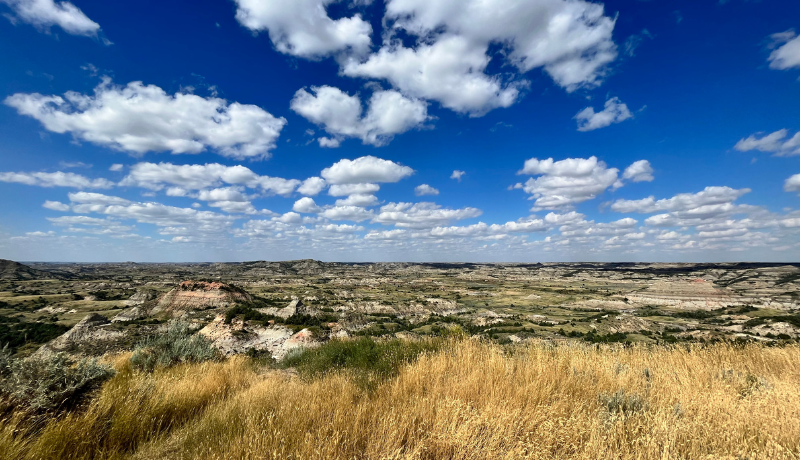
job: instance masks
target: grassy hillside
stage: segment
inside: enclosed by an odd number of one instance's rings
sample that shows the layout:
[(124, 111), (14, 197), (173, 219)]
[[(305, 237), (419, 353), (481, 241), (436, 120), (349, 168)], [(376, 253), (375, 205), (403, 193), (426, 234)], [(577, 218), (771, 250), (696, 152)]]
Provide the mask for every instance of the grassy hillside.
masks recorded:
[[(800, 346), (779, 347), (716, 345), (705, 346), (613, 347), (578, 344), (551, 345), (543, 344), (509, 348), (472, 340), (449, 339), (442, 345), (415, 348), (415, 353), (397, 353), (397, 371), (379, 372), (371, 385), (360, 384), (370, 367), (339, 343), (337, 350), (323, 350), (297, 360), (299, 372), (269, 368), (258, 359), (239, 357), (220, 362), (181, 365), (148, 373), (133, 370), (127, 355), (115, 357), (116, 375), (105, 383), (84, 408), (31, 428), (20, 414), (6, 419), (0, 427), (0, 459), (176, 458), (233, 459), (247, 458), (304, 459), (645, 459), (666, 458), (795, 459), (800, 457)], [(329, 372), (319, 371), (329, 361)], [(356, 347), (376, 351), (362, 343)]]

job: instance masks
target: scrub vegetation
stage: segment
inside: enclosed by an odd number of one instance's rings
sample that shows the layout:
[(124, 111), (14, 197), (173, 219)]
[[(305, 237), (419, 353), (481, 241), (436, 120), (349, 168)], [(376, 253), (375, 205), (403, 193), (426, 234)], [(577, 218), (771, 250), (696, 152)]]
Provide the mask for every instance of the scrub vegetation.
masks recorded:
[(7, 416), (0, 426), (0, 459), (159, 459), (166, 458), (385, 459), (469, 459), (526, 458), (633, 459), (668, 458), (793, 459), (800, 456), (800, 346), (767, 347), (759, 344), (595, 345), (580, 342), (548, 343), (502, 346), (492, 342), (450, 337), (439, 342), (379, 341), (363, 339), (333, 342), (287, 358), (299, 374), (244, 356), (141, 370), (132, 365), (129, 354), (116, 355), (112, 363), (116, 371), (82, 408), (54, 416), (33, 426), (20, 413)]

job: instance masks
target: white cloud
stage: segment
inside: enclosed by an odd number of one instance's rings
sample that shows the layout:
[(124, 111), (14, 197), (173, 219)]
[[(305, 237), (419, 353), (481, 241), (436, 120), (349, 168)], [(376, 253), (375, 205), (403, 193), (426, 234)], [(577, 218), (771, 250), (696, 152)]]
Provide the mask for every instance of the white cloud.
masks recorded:
[(349, 196), (345, 199), (340, 199), (335, 202), (335, 206), (351, 206), (366, 207), (373, 206), (378, 204), (378, 200), (375, 195), (367, 194), (354, 194)]
[(403, 238), (408, 234), (408, 230), (398, 229), (393, 229), (395, 230), (371, 231), (364, 236), (365, 240), (395, 240)]
[(233, 187), (225, 187), (223, 188), (219, 188), (200, 191), (197, 197), (199, 200), (208, 201), (233, 201), (244, 202), (249, 201), (249, 198), (242, 193), (241, 189)]
[(206, 98), (186, 93), (168, 94), (157, 86), (133, 82), (124, 87), (115, 85), (106, 77), (95, 89), (94, 96), (67, 91), (64, 97), (17, 93), (5, 99), (5, 104), (15, 108), (20, 114), (32, 117), (41, 122), (47, 130), (58, 133), (70, 133), (78, 139), (136, 154), (151, 152), (168, 151), (174, 154), (196, 154), (210, 148), (223, 156), (240, 159), (267, 159), (286, 122), (285, 118), (277, 118), (259, 107), (235, 102), (231, 103), (219, 98)]
[(0, 173), (0, 182), (20, 183), (30, 185), (44, 187), (62, 187), (107, 189), (113, 187), (114, 183), (105, 179), (90, 179), (78, 174), (61, 172), (50, 173), (40, 172), (27, 173), (23, 172), (6, 172)]
[(768, 59), (770, 68), (774, 69), (783, 70), (800, 67), (800, 36), (796, 36), (794, 30), (789, 30), (784, 32), (771, 35), (774, 47), (781, 43), (783, 45), (773, 50)]
[(328, 168), (324, 169), (320, 175), (330, 183), (338, 185), (343, 184), (382, 183), (390, 183), (397, 182), (413, 174), (414, 170), (409, 167), (398, 164), (391, 161), (378, 158), (371, 156), (365, 156), (353, 160), (343, 159)]
[(0, 0), (0, 3), (5, 3), (13, 10), (16, 16), (12, 17), (12, 21), (17, 19), (33, 25), (39, 29), (46, 30), (53, 26), (58, 26), (69, 34), (85, 36), (96, 36), (100, 28), (98, 24), (87, 17), (79, 8), (67, 1), (57, 2), (53, 0)]
[(456, 180), (460, 182), (462, 178), (466, 173), (465, 171), (459, 170), (454, 170), (451, 175), (450, 178)]
[(587, 236), (609, 236), (626, 234), (631, 232), (638, 222), (634, 219), (630, 218), (624, 218), (616, 221), (605, 223), (595, 223), (595, 221), (588, 221), (584, 220), (572, 222), (565, 225), (560, 228), (561, 235), (566, 237)]
[(653, 174), (653, 170), (648, 160), (640, 160), (633, 163), (627, 168), (625, 170), (623, 174), (623, 178), (635, 182), (650, 182), (654, 180)]
[(578, 131), (584, 132), (606, 127), (612, 124), (621, 122), (633, 117), (626, 104), (622, 103), (618, 98), (614, 97), (606, 101), (603, 111), (595, 112), (592, 107), (586, 107), (574, 117), (577, 121), (578, 125)]
[(53, 201), (47, 200), (42, 206), (47, 209), (64, 212), (69, 210), (70, 206), (66, 204), (57, 201)]
[(381, 207), (379, 215), (372, 222), (387, 224), (393, 224), (398, 227), (415, 228), (428, 228), (445, 225), (454, 220), (460, 220), (477, 217), (481, 215), (482, 211), (476, 208), (468, 207), (457, 209), (442, 208), (441, 206), (434, 203), (427, 202), (413, 203), (399, 203), (390, 203)]
[(298, 180), (266, 176), (260, 176), (248, 168), (241, 165), (227, 166), (215, 163), (200, 165), (176, 165), (169, 163), (152, 163), (142, 162), (132, 166), (128, 175), (119, 184), (123, 186), (135, 186), (155, 190), (160, 190), (170, 185), (189, 190), (198, 190), (218, 187), (223, 184), (242, 185), (252, 188), (259, 188), (266, 192), (281, 195), (290, 195), (302, 183)]
[(304, 213), (315, 213), (320, 211), (321, 209), (318, 207), (313, 199), (309, 197), (303, 197), (296, 201), (293, 206), (293, 211)]
[[(225, 212), (233, 214), (241, 213), (246, 214), (255, 214), (259, 212), (249, 201), (241, 201), (235, 200), (233, 201), (214, 201), (208, 203), (208, 206), (218, 208)], [(267, 210), (262, 210), (262, 213), (270, 214), (271, 212)]]
[(334, 221), (341, 220), (360, 222), (374, 217), (374, 213), (359, 206), (346, 205), (344, 206), (340, 206), (328, 207), (319, 213), (320, 216)]
[(725, 210), (725, 205), (728, 205), (743, 195), (750, 192), (750, 189), (734, 189), (724, 186), (710, 186), (697, 193), (682, 193), (668, 199), (655, 200), (653, 196), (638, 200), (617, 200), (610, 206), (613, 211), (625, 213), (652, 213), (664, 211), (689, 213), (698, 215), (706, 211)]
[(614, 186), (619, 186), (618, 177), (619, 170), (615, 168), (607, 168), (605, 163), (593, 156), (587, 159), (571, 158), (559, 161), (555, 161), (551, 158), (544, 160), (533, 158), (526, 161), (522, 170), (517, 174), (538, 175), (542, 177), (528, 179), (522, 187), (525, 192), (532, 195), (530, 199), (536, 199), (534, 209), (556, 209), (569, 207), (579, 203), (593, 199), (608, 188)]
[[(254, 214), (258, 212), (254, 207), (250, 201), (253, 197), (245, 195), (241, 187), (223, 187), (207, 190), (203, 190), (198, 193), (195, 198), (204, 201), (209, 201), (208, 205), (211, 207), (219, 208), (225, 212), (232, 213), (239, 213)], [(260, 212), (269, 214), (272, 212), (265, 210)]]
[(76, 192), (68, 195), (71, 202), (76, 203), (90, 205), (99, 205), (103, 206), (120, 205), (126, 205), (132, 203), (129, 200), (118, 197), (91, 192)]
[(734, 148), (742, 152), (756, 150), (763, 152), (773, 153), (777, 156), (789, 156), (800, 155), (800, 132), (795, 133), (795, 135), (787, 139), (789, 132), (787, 129), (782, 129), (758, 138), (754, 134), (746, 138), (738, 141)]
[(343, 68), (343, 73), (351, 77), (374, 78), (385, 79), (401, 91), (414, 97), (438, 101), (443, 106), (457, 112), (468, 113), (474, 116), (479, 116), (495, 108), (512, 106), (519, 95), (519, 83), (511, 83), (504, 85), (500, 79), (486, 75), (484, 71), (490, 60), (486, 54), (487, 46), (475, 47), (468, 38), (457, 36), (440, 37), (434, 44), (423, 44), (414, 49), (406, 48), (397, 43), (385, 47), (362, 63), (352, 61)]
[(784, 186), (784, 191), (789, 192), (800, 192), (800, 174), (795, 174), (790, 177), (785, 181)]
[(337, 184), (331, 186), (328, 192), (329, 196), (340, 196), (359, 195), (372, 194), (380, 190), (380, 186), (378, 184), (368, 183), (359, 183), (355, 184)]
[(358, 14), (334, 20), (329, 17), (326, 10), (327, 6), (339, 0), (234, 0), (237, 5), (236, 19), (244, 26), (254, 32), (268, 30), (270, 38), (278, 52), (310, 59), (316, 59), (344, 51), (350, 51), (360, 54), (368, 52), (371, 42), (372, 26)]
[[(583, 86), (591, 87), (599, 84), (605, 73), (605, 66), (616, 58), (617, 52), (611, 37), (615, 21), (604, 15), (603, 5), (577, 0), (437, 0), (392, 0), (387, 2), (384, 20), (391, 28), (384, 40), (384, 46), (364, 62), (352, 58), (343, 65), (342, 72), (347, 76), (385, 79), (405, 94), (421, 98), (434, 100), (453, 110), (479, 116), (494, 108), (507, 107), (515, 102), (526, 83), (518, 78), (485, 74), (492, 57), (488, 55), (490, 45), (499, 44), (504, 47), (505, 61), (522, 74), (536, 68), (543, 68), (557, 84), (571, 91)], [(418, 38), (416, 46), (408, 49), (395, 35), (399, 30)]]
[(308, 196), (315, 196), (319, 194), (327, 185), (325, 180), (320, 177), (312, 177), (307, 179), (298, 187), (297, 191), (302, 194)]
[(334, 148), (339, 146), (344, 138), (351, 137), (360, 138), (365, 145), (384, 146), (392, 140), (393, 136), (421, 126), (429, 118), (427, 114), (427, 105), (424, 101), (408, 98), (393, 90), (374, 92), (369, 101), (366, 115), (362, 117), (362, 105), (358, 95), (351, 96), (337, 88), (328, 86), (310, 87), (311, 92), (301, 89), (297, 91), (291, 102), (291, 109), (322, 128), (334, 138), (319, 138), (320, 146)]
[(109, 167), (109, 171), (111, 171), (118, 172), (123, 170), (124, 169), (124, 165), (120, 164), (113, 164), (111, 165), (113, 166)]
[(573, 223), (583, 221), (586, 215), (573, 211), (569, 212), (560, 214), (553, 212), (548, 213), (545, 217), (545, 221), (550, 224), (555, 225), (561, 225)]
[(439, 190), (427, 184), (421, 184), (414, 189), (416, 196), (435, 195), (439, 195)]
[(72, 204), (72, 211), (80, 214), (93, 213), (101, 214), (122, 219), (132, 219), (140, 223), (146, 223), (158, 226), (162, 235), (192, 236), (198, 237), (223, 234), (228, 231), (235, 218), (230, 216), (209, 211), (199, 211), (195, 209), (174, 207), (154, 202), (134, 202), (118, 197), (105, 195), (97, 193), (79, 192), (68, 194)]

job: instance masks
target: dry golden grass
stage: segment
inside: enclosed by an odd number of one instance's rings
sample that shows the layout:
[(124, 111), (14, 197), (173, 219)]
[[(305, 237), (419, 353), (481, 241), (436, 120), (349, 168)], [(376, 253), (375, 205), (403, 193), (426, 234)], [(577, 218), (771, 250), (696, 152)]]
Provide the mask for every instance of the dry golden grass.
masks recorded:
[(121, 358), (117, 364), (121, 372), (104, 386), (87, 410), (55, 421), (28, 438), (14, 433), (20, 421), (7, 421), (0, 429), (0, 458), (19, 459), (78, 458), (339, 459), (656, 459), (745, 459), (800, 459), (800, 347), (769, 348), (756, 345), (658, 348), (597, 348), (578, 344), (553, 346), (541, 344), (509, 349), (463, 339), (402, 369), (399, 376), (366, 393), (344, 375), (336, 374), (308, 382), (277, 370), (263, 373), (249, 359), (237, 358), (221, 363), (181, 366), (152, 374), (133, 373)]

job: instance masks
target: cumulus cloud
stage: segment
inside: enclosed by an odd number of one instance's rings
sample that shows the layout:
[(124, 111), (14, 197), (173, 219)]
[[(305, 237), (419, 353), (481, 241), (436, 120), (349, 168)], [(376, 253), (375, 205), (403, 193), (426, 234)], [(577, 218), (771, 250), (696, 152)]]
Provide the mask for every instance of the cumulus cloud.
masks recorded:
[(58, 172), (49, 173), (41, 172), (26, 173), (28, 172), (4, 172), (0, 173), (0, 182), (19, 183), (29, 185), (44, 187), (69, 187), (82, 189), (84, 188), (107, 189), (113, 187), (114, 183), (105, 179), (90, 179), (84, 176), (73, 173)]
[(718, 187), (707, 187), (698, 193), (681, 193), (671, 198), (656, 200), (653, 196), (639, 200), (618, 200), (611, 204), (611, 211), (627, 213), (636, 212), (646, 214), (665, 211), (676, 212), (691, 215), (701, 216), (706, 212), (712, 212), (730, 209), (731, 203), (743, 195), (750, 192), (749, 188), (737, 189), (716, 186)]
[(124, 165), (120, 164), (111, 164), (113, 165), (109, 167), (109, 171), (118, 172), (123, 170), (124, 169)]
[(468, 207), (456, 209), (443, 208), (439, 205), (430, 202), (402, 203), (390, 203), (381, 207), (379, 215), (372, 221), (383, 224), (392, 224), (398, 227), (413, 228), (428, 228), (446, 225), (453, 220), (461, 220), (480, 216), (483, 212), (476, 208)]
[(623, 235), (631, 232), (638, 222), (637, 220), (630, 218), (625, 218), (606, 223), (597, 223), (594, 221), (589, 221), (583, 220), (571, 222), (565, 225), (560, 228), (561, 235), (565, 237), (590, 236), (604, 236)]
[(462, 178), (466, 173), (465, 171), (459, 170), (454, 170), (451, 175), (450, 178), (456, 180), (460, 182)]
[(596, 113), (592, 107), (586, 107), (574, 117), (577, 121), (578, 125), (578, 131), (586, 132), (609, 126), (612, 124), (619, 123), (633, 117), (626, 104), (622, 103), (617, 97), (607, 100), (603, 110)]
[(413, 174), (414, 170), (409, 167), (401, 165), (391, 161), (378, 158), (371, 156), (365, 156), (353, 160), (343, 159), (322, 171), (321, 176), (331, 184), (339, 185), (344, 184), (385, 183), (392, 183), (397, 182)]
[[(387, 3), (384, 21), (392, 26), (381, 49), (366, 60), (350, 59), (342, 67), (342, 72), (347, 76), (385, 79), (404, 93), (415, 97), (434, 100), (455, 111), (479, 116), (495, 108), (510, 106), (516, 101), (527, 82), (519, 79), (487, 74), (486, 70), (492, 58), (488, 53), (491, 45), (498, 44), (504, 47), (505, 61), (522, 74), (536, 68), (542, 68), (559, 85), (571, 91), (581, 87), (594, 87), (602, 81), (606, 65), (616, 59), (617, 53), (612, 37), (615, 20), (604, 15), (603, 5), (583, 1), (549, 0), (518, 1), (502, 0), (442, 0), (433, 2), (422, 0), (392, 0)], [(399, 31), (417, 37), (417, 45), (408, 48), (396, 35)]]
[(623, 173), (623, 178), (635, 182), (650, 182), (654, 180), (653, 174), (653, 170), (648, 160), (639, 160), (630, 165)]
[(341, 205), (339, 206), (328, 207), (319, 212), (319, 216), (335, 221), (340, 220), (352, 221), (359, 222), (370, 219), (374, 217), (374, 213), (360, 206), (346, 205)]
[(361, 139), (364, 144), (383, 146), (390, 142), (394, 136), (420, 126), (428, 119), (426, 102), (420, 100), (406, 97), (394, 90), (374, 92), (369, 101), (366, 115), (362, 116), (362, 104), (358, 96), (351, 96), (337, 88), (328, 86), (310, 87), (311, 92), (301, 89), (297, 91), (291, 102), (291, 109), (324, 129), (332, 138), (324, 137), (318, 139), (321, 146), (334, 148), (339, 146), (344, 138), (352, 137)]
[(224, 156), (239, 159), (267, 159), (286, 122), (285, 118), (277, 118), (259, 107), (235, 102), (231, 103), (216, 97), (205, 98), (189, 93), (168, 94), (158, 86), (132, 82), (123, 87), (112, 84), (110, 79), (106, 78), (96, 87), (93, 96), (68, 91), (64, 97), (18, 93), (5, 99), (5, 104), (14, 108), (21, 114), (38, 119), (47, 130), (58, 133), (70, 133), (76, 138), (115, 149), (141, 155), (147, 152), (169, 151), (174, 154), (195, 154), (211, 149)]
[(788, 30), (784, 32), (778, 33), (772, 35), (772, 47), (777, 49), (773, 50), (768, 58), (770, 68), (780, 70), (786, 70), (792, 68), (796, 68), (800, 67), (800, 37), (795, 34), (794, 30)]
[(19, 20), (31, 24), (42, 30), (48, 30), (53, 26), (58, 26), (66, 32), (73, 35), (88, 36), (97, 36), (100, 26), (85, 15), (79, 8), (67, 1), (57, 2), (53, 0), (0, 0), (1, 3), (8, 5), (14, 12), (14, 16), (9, 18), (13, 21)]
[(42, 206), (47, 209), (64, 212), (69, 210), (70, 206), (64, 203), (56, 201), (47, 200)]
[(416, 196), (435, 195), (439, 195), (439, 190), (427, 184), (421, 184), (414, 189)]
[(619, 169), (607, 167), (605, 163), (593, 156), (587, 159), (577, 158), (570, 158), (556, 162), (551, 158), (543, 160), (532, 158), (526, 161), (522, 170), (518, 174), (541, 176), (537, 178), (531, 178), (519, 187), (531, 195), (530, 199), (535, 199), (534, 210), (567, 208), (579, 203), (593, 199), (610, 187), (622, 185), (618, 182)]
[(741, 139), (734, 147), (736, 150), (744, 152), (753, 150), (757, 150), (762, 152), (773, 153), (777, 156), (789, 156), (800, 155), (800, 132), (795, 133), (792, 137), (788, 137), (789, 133), (788, 129), (782, 129), (772, 133), (758, 137), (754, 135)]
[(308, 197), (303, 197), (295, 202), (292, 209), (297, 212), (304, 213), (315, 213), (321, 210), (320, 209), (312, 198)]
[(215, 163), (200, 165), (176, 165), (169, 163), (154, 163), (142, 162), (132, 166), (128, 175), (119, 184), (123, 186), (135, 186), (155, 190), (161, 190), (168, 186), (173, 186), (188, 190), (198, 190), (218, 187), (223, 184), (246, 186), (252, 188), (259, 188), (266, 192), (281, 195), (290, 195), (302, 183), (298, 180), (259, 175), (243, 165), (227, 166)]
[(785, 181), (784, 186), (784, 190), (787, 192), (800, 192), (800, 174), (795, 174), (790, 177)]
[(135, 202), (119, 197), (87, 192), (69, 193), (69, 198), (72, 203), (71, 211), (81, 214), (96, 213), (120, 219), (131, 219), (137, 222), (158, 225), (160, 234), (184, 237), (199, 237), (211, 235), (219, 235), (228, 231), (235, 218), (230, 216), (209, 211), (199, 211), (195, 209), (174, 207), (155, 202)]
[(335, 206), (351, 206), (366, 207), (373, 206), (378, 204), (378, 200), (375, 195), (367, 194), (353, 194), (344, 199), (340, 199), (335, 202)]
[(298, 187), (297, 191), (302, 194), (308, 196), (315, 196), (319, 194), (327, 185), (325, 180), (320, 177), (312, 177), (307, 179)]
[(372, 194), (380, 190), (380, 186), (378, 184), (370, 183), (359, 183), (355, 184), (337, 184), (331, 186), (328, 192), (329, 196), (341, 196), (356, 195)]
[(310, 59), (317, 59), (333, 54), (347, 51), (359, 54), (368, 52), (371, 42), (372, 28), (368, 21), (363, 20), (359, 14), (334, 20), (327, 14), (327, 6), (339, 0), (234, 0), (237, 5), (236, 18), (240, 24), (254, 32), (268, 31), (271, 41), (279, 52)]
[(468, 113), (474, 116), (480, 116), (493, 109), (511, 106), (518, 98), (521, 84), (519, 82), (503, 83), (500, 78), (492, 77), (483, 73), (490, 60), (486, 54), (487, 46), (475, 47), (468, 38), (457, 36), (440, 37), (434, 44), (421, 44), (415, 49), (405, 48), (399, 42), (386, 46), (363, 63), (351, 61), (343, 69), (344, 74), (354, 77), (386, 79), (395, 87), (413, 97), (438, 101), (443, 106), (457, 112)]

